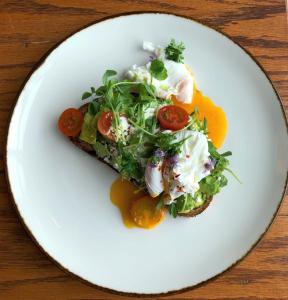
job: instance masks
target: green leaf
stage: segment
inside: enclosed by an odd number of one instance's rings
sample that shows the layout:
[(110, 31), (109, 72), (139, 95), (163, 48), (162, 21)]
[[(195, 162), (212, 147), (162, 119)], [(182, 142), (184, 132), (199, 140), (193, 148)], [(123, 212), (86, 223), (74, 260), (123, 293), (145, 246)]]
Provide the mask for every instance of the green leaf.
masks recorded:
[(122, 95), (124, 95), (128, 97), (131, 97), (131, 91), (134, 86), (131, 86), (131, 84), (123, 82), (122, 84), (122, 81), (120, 86), (119, 84), (116, 88), (118, 92)]
[(159, 80), (165, 80), (167, 78), (168, 74), (167, 75), (167, 70), (164, 65), (164, 63), (160, 60), (156, 59), (152, 61), (150, 67), (150, 72), (153, 77)]
[(174, 202), (172, 203), (168, 206), (168, 208), (169, 214), (173, 216), (175, 218), (176, 218), (178, 213), (177, 212), (176, 203)]
[[(187, 193), (175, 199), (176, 206), (178, 214), (179, 213), (187, 213), (189, 212), (197, 206), (196, 200), (196, 194), (194, 198), (191, 194)], [(197, 196), (199, 196), (199, 192), (198, 194)]]
[(232, 152), (230, 151), (226, 151), (226, 152), (221, 154), (222, 158), (223, 157), (231, 156), (232, 154)]
[(96, 92), (96, 91), (95, 87), (91, 87), (90, 90), (91, 88), (91, 92), (92, 94)]
[(169, 44), (165, 49), (165, 55), (167, 59), (172, 60), (178, 63), (182, 63), (184, 62), (184, 58), (183, 53), (185, 49), (185, 45), (181, 41), (178, 45), (175, 40), (176, 39), (172, 39)]
[(221, 188), (222, 187), (223, 187), (227, 185), (228, 183), (228, 181), (226, 177), (222, 174), (223, 175), (220, 175), (218, 179), (220, 183), (219, 182)]
[(119, 146), (118, 151), (118, 152), (122, 155), (118, 157), (118, 161), (120, 168), (120, 172), (123, 177), (129, 179), (133, 178), (137, 180), (145, 179), (144, 178), (144, 169), (141, 165), (139, 161), (134, 157), (132, 153), (120, 147)]
[(155, 142), (155, 146), (166, 152), (169, 156), (173, 156), (180, 153), (181, 152), (181, 148), (183, 144), (190, 136), (183, 139), (177, 142), (175, 142), (176, 137), (175, 136), (173, 133), (166, 133), (160, 132), (157, 136)]
[(82, 96), (82, 100), (84, 100), (92, 96), (93, 95), (89, 92), (84, 92)]
[(147, 93), (147, 95), (152, 96), (154, 99), (155, 97), (155, 93), (156, 89), (153, 85), (147, 84), (141, 84), (145, 89)]
[(177, 213), (178, 212), (185, 212), (185, 208), (187, 199), (187, 195), (181, 195), (181, 196), (177, 198), (174, 200), (176, 204)]
[(242, 182), (238, 176), (230, 169), (229, 168), (225, 168), (225, 170), (229, 172), (241, 185), (242, 183)]
[(215, 195), (215, 194), (219, 193), (221, 185), (220, 182), (220, 180), (218, 180), (218, 176), (209, 175), (200, 181), (200, 187), (199, 191), (209, 196)]
[(211, 156), (216, 159), (219, 159), (221, 155), (218, 152), (216, 148), (211, 141), (208, 141), (208, 150)]
[(216, 164), (215, 169), (220, 172), (224, 171), (224, 169), (226, 169), (228, 167), (229, 163), (228, 159), (227, 159), (224, 157), (220, 156)]
[(145, 127), (147, 130), (148, 131), (152, 133), (153, 135), (156, 129), (157, 121), (157, 120), (156, 116), (153, 116), (148, 118), (145, 121)]
[(91, 101), (93, 102), (89, 103), (88, 109), (88, 113), (92, 115), (93, 116), (97, 114), (99, 110), (100, 106), (101, 105), (97, 102), (95, 101)]
[(106, 71), (103, 76), (102, 79), (102, 83), (105, 85), (107, 85), (108, 82), (110, 77), (117, 75), (117, 72), (114, 70), (106, 70)]
[(207, 130), (207, 128), (208, 124), (206, 123), (208, 123), (206, 118), (204, 116), (203, 125), (203, 129), (205, 133)]
[(100, 86), (95, 92), (97, 96), (103, 96), (105, 93), (107, 89), (106, 86)]

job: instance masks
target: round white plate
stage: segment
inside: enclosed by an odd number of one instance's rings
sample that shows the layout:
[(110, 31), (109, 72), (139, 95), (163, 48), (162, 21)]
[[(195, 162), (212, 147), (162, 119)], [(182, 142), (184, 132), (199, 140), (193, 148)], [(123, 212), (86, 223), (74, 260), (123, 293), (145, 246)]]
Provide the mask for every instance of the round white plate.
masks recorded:
[[(166, 14), (148, 13), (117, 17), (89, 26), (70, 37), (54, 49), (28, 80), (19, 97), (12, 117), (8, 135), (7, 150), (8, 175), (12, 193), (18, 210), (26, 226), (46, 253), (66, 269), (95, 285), (121, 292), (146, 294), (165, 293), (194, 286), (222, 272), (244, 256), (267, 229), (275, 214), (283, 196), (287, 172), (288, 158), (287, 128), (279, 99), (269, 80), (260, 68), (246, 52), (225, 36), (205, 26), (185, 18)], [(232, 150), (231, 167), (244, 183), (239, 185), (229, 174), (229, 184), (214, 200), (209, 208), (196, 218), (168, 218), (155, 230), (127, 229), (122, 223), (118, 209), (111, 204), (109, 197), (110, 186), (117, 176), (113, 170), (78, 149), (59, 133), (56, 125), (59, 114), (67, 107), (80, 107), (82, 92), (94, 85), (98, 86), (105, 69), (115, 69), (122, 73), (131, 65), (144, 63), (148, 56), (141, 50), (142, 40), (148, 40), (160, 45), (166, 45), (172, 37), (186, 44), (185, 61), (193, 70), (199, 88), (225, 110), (229, 124), (229, 131), (223, 150)]]

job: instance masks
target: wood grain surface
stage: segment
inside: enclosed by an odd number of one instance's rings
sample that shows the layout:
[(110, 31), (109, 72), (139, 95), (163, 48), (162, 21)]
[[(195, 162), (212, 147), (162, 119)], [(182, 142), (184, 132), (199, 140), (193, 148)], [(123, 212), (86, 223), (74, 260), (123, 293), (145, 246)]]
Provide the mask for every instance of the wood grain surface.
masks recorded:
[[(0, 143), (1, 147), (0, 166), (0, 299), (6, 300), (15, 299), (35, 300), (60, 299), (80, 300), (89, 299), (109, 299), (128, 298), (109, 294), (86, 285), (58, 268), (42, 253), (27, 234), (20, 223), (9, 196), (4, 169), (4, 153), (7, 128), (11, 111), (16, 100), (16, 95), (29, 72), (41, 57), (54, 45), (73, 32), (89, 23), (111, 15), (133, 11), (156, 11), (171, 12), (191, 17), (224, 32), (232, 37), (255, 56), (270, 76), (282, 99), (287, 113), (288, 107), (288, 45), (285, 0), (181, 0), (146, 0), (82, 0), (52, 0), (48, 1), (18, 0), (10, 1), (0, 0)], [(174, 299), (288, 299), (288, 205), (286, 197), (275, 221), (268, 233), (256, 248), (239, 264), (213, 281), (192, 291), (168, 297)]]

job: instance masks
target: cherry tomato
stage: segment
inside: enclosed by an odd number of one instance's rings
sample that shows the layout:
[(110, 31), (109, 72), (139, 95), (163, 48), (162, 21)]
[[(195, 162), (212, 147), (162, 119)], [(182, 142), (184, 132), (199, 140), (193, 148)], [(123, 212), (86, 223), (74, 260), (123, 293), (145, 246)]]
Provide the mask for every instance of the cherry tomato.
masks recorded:
[(189, 120), (189, 116), (187, 112), (182, 108), (174, 105), (168, 105), (161, 108), (158, 113), (157, 118), (160, 124), (160, 125), (163, 129), (167, 129), (175, 131), (183, 128), (187, 125)]
[(81, 111), (77, 109), (73, 108), (68, 108), (61, 114), (58, 120), (58, 127), (62, 134), (66, 135), (64, 136), (74, 137), (78, 135), (80, 133), (84, 119), (84, 117)]
[(100, 133), (104, 136), (113, 141), (115, 141), (115, 135), (111, 132), (111, 128), (113, 119), (113, 115), (112, 111), (107, 111), (109, 112), (102, 112), (102, 113), (99, 118), (97, 123), (97, 127)]

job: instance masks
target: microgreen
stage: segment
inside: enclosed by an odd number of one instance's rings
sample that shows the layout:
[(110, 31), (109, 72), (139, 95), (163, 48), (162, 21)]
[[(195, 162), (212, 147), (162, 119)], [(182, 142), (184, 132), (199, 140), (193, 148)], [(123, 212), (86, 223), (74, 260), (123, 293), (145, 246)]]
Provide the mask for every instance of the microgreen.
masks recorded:
[(242, 183), (242, 182), (238, 176), (230, 169), (229, 168), (225, 168), (225, 170), (231, 174), (241, 185)]
[(155, 146), (166, 152), (168, 155), (169, 156), (173, 156), (180, 153), (181, 149), (181, 147), (186, 140), (191, 137), (185, 137), (187, 138), (180, 140), (182, 141), (175, 142), (176, 136), (175, 138), (175, 134), (161, 132), (157, 135), (157, 139), (155, 141)]
[(88, 99), (88, 98), (92, 96), (92, 93), (88, 92), (84, 92), (82, 95), (82, 100)]
[(88, 113), (92, 115), (96, 115), (96, 112), (97, 114), (100, 108), (100, 103), (95, 101), (93, 101), (89, 103), (88, 109)]
[(166, 79), (168, 75), (167, 73), (167, 69), (166, 69), (164, 64), (163, 61), (156, 59), (152, 61), (150, 67), (150, 72), (152, 76), (153, 77), (159, 80), (164, 80)]
[(102, 77), (102, 82), (104, 85), (108, 85), (111, 78), (112, 77), (118, 74), (117, 73), (115, 70), (106, 70), (106, 71)]
[(169, 206), (168, 208), (169, 214), (173, 216), (175, 218), (176, 218), (178, 213), (177, 210), (176, 203), (174, 202), (172, 202)]
[(137, 128), (146, 134), (152, 137), (156, 138), (156, 135), (151, 133), (150, 132), (146, 130), (135, 122), (130, 119), (129, 118), (129, 122)]
[(230, 151), (226, 151), (226, 152), (221, 154), (222, 158), (223, 157), (231, 156), (232, 154), (232, 152)]
[(120, 171), (123, 177), (127, 179), (133, 178), (140, 181), (143, 180), (144, 171), (139, 162), (132, 156), (130, 155), (132, 154), (120, 146), (118, 149), (119, 153), (121, 153), (118, 158), (118, 163), (120, 167)]

